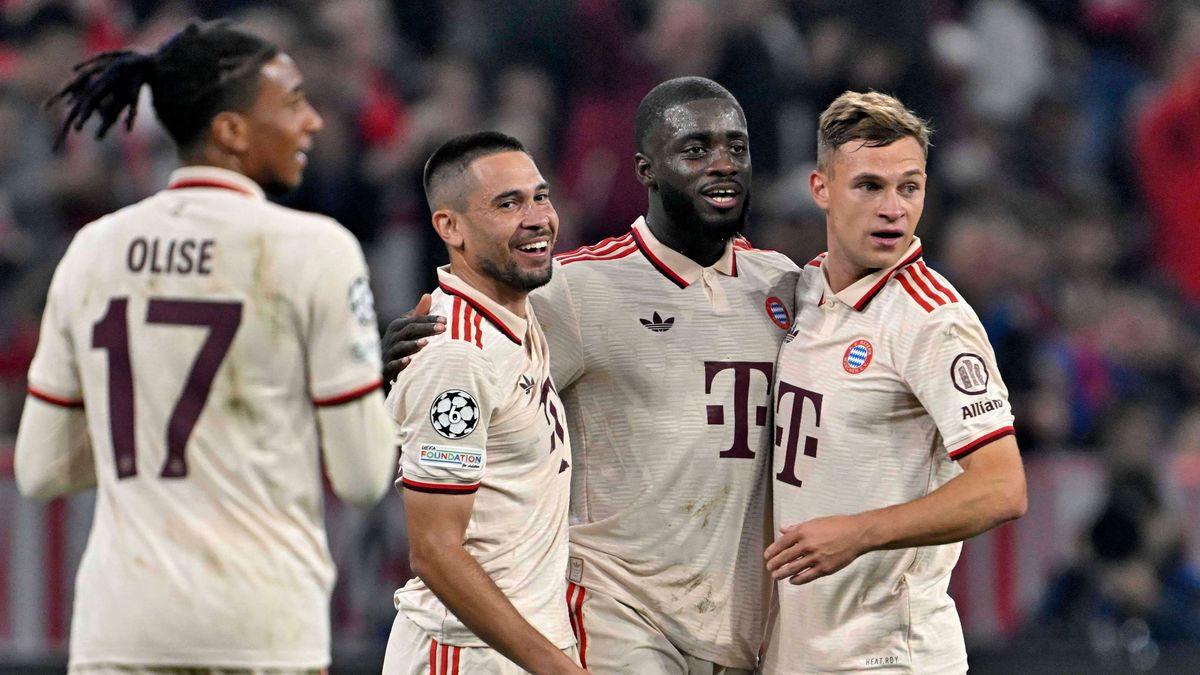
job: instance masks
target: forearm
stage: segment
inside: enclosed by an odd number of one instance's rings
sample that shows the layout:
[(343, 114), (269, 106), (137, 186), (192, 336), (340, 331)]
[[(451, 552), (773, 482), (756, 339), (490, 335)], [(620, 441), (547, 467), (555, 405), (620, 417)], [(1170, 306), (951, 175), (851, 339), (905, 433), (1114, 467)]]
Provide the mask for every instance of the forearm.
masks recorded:
[(965, 472), (924, 497), (909, 502), (857, 514), (862, 526), (866, 550), (882, 550), (946, 544), (971, 538), (1023, 514), (1025, 498), (1023, 473), (1018, 487), (1012, 477), (987, 475), (981, 472)]
[(318, 413), (325, 467), (334, 491), (341, 499), (363, 508), (373, 505), (386, 491), (393, 481), (397, 454), (392, 426), (379, 393), (375, 392), (357, 400), (340, 405), (318, 408)]
[(461, 545), (432, 547), (419, 556), (414, 550), (413, 561), (414, 571), (446, 606), (478, 637), (516, 664), (533, 674), (575, 671), (574, 665), (564, 653), (526, 621), (480, 565)]
[(25, 496), (41, 500), (54, 498), (93, 487), (96, 483), (95, 467), (86, 428), (86, 419), (82, 408), (63, 408), (27, 396), (19, 427), (15, 450), (14, 467), (19, 490)]

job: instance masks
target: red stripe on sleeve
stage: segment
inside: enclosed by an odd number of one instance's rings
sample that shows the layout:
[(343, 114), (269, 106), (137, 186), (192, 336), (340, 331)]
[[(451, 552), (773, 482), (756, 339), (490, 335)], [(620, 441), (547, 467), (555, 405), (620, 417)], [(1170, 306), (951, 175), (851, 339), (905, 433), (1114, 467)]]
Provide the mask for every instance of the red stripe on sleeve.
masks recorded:
[(472, 337), (473, 312), (470, 305), (466, 305), (463, 310), (463, 340), (467, 342), (473, 342)]
[(58, 406), (68, 408), (81, 408), (85, 405), (83, 400), (67, 399), (54, 396), (38, 390), (31, 386), (27, 387), (27, 394), (44, 402)]
[(935, 276), (927, 267), (922, 260), (917, 263), (921, 271), (928, 279), (933, 286), (948, 297), (951, 303), (956, 303), (958, 300), (954, 293), (940, 283)]
[(931, 291), (914, 268), (911, 265), (906, 271), (908, 275), (913, 282), (924, 294), (928, 298), (936, 302), (938, 306), (942, 306), (948, 303), (941, 296)]
[(579, 632), (572, 607), (573, 596), (577, 587), (573, 582), (568, 582), (566, 594), (566, 602), (568, 609), (568, 616), (572, 631), (578, 641)]
[(440, 675), (449, 675), (449, 662), (448, 664), (449, 649), (448, 645), (442, 644), (440, 652)]
[(481, 324), (483, 318), (481, 314), (476, 313), (474, 316), (474, 320), (473, 324), (475, 332), (475, 342), (476, 346), (482, 349), (482, 335)]
[(917, 292), (905, 279), (904, 275), (900, 274), (895, 277), (911, 297), (922, 307), (928, 312), (932, 312), (934, 308), (920, 296)]
[(461, 654), (461, 647), (454, 647), (453, 655), (452, 670), (452, 675), (459, 675), (459, 670)]
[(1016, 430), (1011, 426), (1007, 426), (989, 433), (949, 453), (950, 458), (957, 461), (963, 458), (982, 447), (993, 441), (1008, 435), (1014, 435)]
[(455, 296), (452, 306), (451, 335), (451, 339), (454, 340), (459, 339), (459, 325), (460, 319), (459, 317), (461, 305), (461, 300), (459, 297)]
[(437, 675), (437, 650), (438, 644), (436, 640), (431, 639), (429, 660), (430, 666), (430, 675)]
[(363, 397), (373, 392), (381, 387), (383, 383), (381, 379), (369, 384), (344, 393), (328, 397), (317, 399), (313, 398), (313, 404), (319, 407), (325, 407), (345, 404)]

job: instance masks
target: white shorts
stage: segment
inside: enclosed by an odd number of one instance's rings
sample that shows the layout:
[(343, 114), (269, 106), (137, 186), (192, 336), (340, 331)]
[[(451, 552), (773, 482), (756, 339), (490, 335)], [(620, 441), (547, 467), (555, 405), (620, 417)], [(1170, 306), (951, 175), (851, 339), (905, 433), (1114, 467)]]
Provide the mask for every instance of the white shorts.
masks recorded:
[[(386, 648), (382, 671), (383, 675), (522, 675), (525, 671), (495, 650), (488, 647), (462, 647), (440, 644), (402, 613), (397, 612)], [(563, 650), (575, 663), (579, 664), (576, 647), (572, 646)]]
[(577, 637), (581, 665), (595, 674), (634, 673), (641, 675), (751, 675), (752, 670), (731, 668), (693, 657), (677, 648), (654, 623), (637, 610), (604, 594), (568, 582), (567, 598), (570, 620)]

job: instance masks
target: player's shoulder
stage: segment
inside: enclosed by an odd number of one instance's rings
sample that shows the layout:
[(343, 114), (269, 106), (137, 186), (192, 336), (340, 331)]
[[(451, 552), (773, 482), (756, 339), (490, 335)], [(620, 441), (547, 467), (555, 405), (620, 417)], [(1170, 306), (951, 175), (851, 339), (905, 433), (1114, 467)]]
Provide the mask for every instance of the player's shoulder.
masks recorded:
[(734, 237), (733, 245), (738, 267), (743, 268), (748, 265), (769, 270), (785, 273), (797, 273), (799, 269), (798, 265), (786, 255), (773, 249), (755, 247), (745, 236)]
[(294, 209), (264, 200), (257, 205), (262, 211), (264, 222), (280, 233), (284, 233), (299, 238), (309, 238), (316, 237), (326, 241), (345, 243), (356, 242), (353, 234), (334, 218), (321, 214)]
[(939, 323), (956, 321), (965, 316), (974, 317), (973, 312), (955, 286), (944, 276), (936, 271), (920, 257), (912, 262), (896, 269), (889, 279), (884, 290), (888, 296), (889, 304), (914, 321)]
[(572, 274), (586, 269), (595, 269), (599, 267), (607, 267), (614, 263), (625, 259), (638, 251), (638, 245), (631, 231), (619, 236), (610, 237), (593, 244), (555, 255), (554, 260), (555, 264), (565, 270), (570, 268)]
[(493, 363), (504, 358), (511, 352), (521, 350), (521, 338), (510, 327), (506, 326), (486, 308), (463, 296), (447, 292), (440, 288), (433, 290), (430, 314), (446, 317), (446, 331), (430, 338), (429, 348), (436, 347), (440, 350), (446, 350), (462, 358), (479, 359)]

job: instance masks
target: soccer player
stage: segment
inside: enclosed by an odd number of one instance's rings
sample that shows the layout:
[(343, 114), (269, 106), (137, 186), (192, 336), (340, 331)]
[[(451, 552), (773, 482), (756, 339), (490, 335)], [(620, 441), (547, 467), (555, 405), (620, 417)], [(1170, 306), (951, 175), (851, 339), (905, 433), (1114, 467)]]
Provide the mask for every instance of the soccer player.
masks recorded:
[(434, 338), (393, 386), (386, 403), (397, 424), (402, 452), (399, 485), (403, 493), (412, 567), (417, 576), (395, 593), (396, 615), (382, 670), (389, 675), (423, 675), (427, 673), (582, 673), (565, 604), (568, 508), (571, 476), (570, 443), (550, 372), (547, 342), (528, 300), (529, 292), (551, 280), (551, 253), (559, 226), (548, 185), (519, 141), (493, 131), (452, 138), (432, 154), (424, 169), (424, 185), (434, 228), (447, 245), (451, 264), (438, 269), (439, 288), (433, 293), (432, 310), (450, 316), (450, 330)]
[(764, 552), (777, 583), (778, 603), (769, 631), (762, 670), (770, 674), (823, 672), (962, 673), (968, 669), (961, 628), (947, 586), (963, 540), (1023, 514), (1026, 505), (1025, 482), (1006, 391), (981, 322), (953, 286), (923, 262), (921, 241), (914, 235), (924, 204), (929, 128), (897, 100), (884, 94), (848, 92), (834, 101), (819, 119), (818, 166), (809, 179), (812, 196), (827, 218), (828, 251), (805, 266), (796, 299), (796, 322), (780, 352), (775, 393), (774, 516), (782, 535)]
[(16, 446), (16, 479), (23, 494), (42, 499), (97, 485), (96, 513), (77, 576), (70, 644), (71, 673), (192, 672), (315, 673), (330, 663), (329, 599), (335, 575), (323, 527), (321, 453), (335, 493), (353, 503), (369, 506), (386, 491), (395, 455), (394, 435), (382, 404), (375, 315), (362, 252), (350, 233), (330, 219), (274, 206), (263, 197), (299, 185), (310, 145), (323, 122), (305, 99), (301, 74), (292, 60), (268, 42), (222, 23), (193, 23), (149, 55), (125, 50), (101, 54), (81, 64), (61, 94), (71, 105), (60, 139), (97, 113), (101, 137), (124, 112), (131, 126), (140, 88), (148, 84), (157, 116), (176, 144), (182, 164), (163, 191), (86, 226), (74, 237), (51, 282)]
[[(681, 674), (750, 672), (760, 647), (768, 579), (759, 556), (769, 541), (764, 516), (772, 432), (768, 424), (774, 361), (789, 323), (798, 269), (781, 254), (754, 249), (741, 236), (749, 205), (752, 164), (744, 114), (732, 94), (710, 79), (687, 77), (664, 82), (647, 94), (637, 110), (635, 169), (649, 196), (649, 210), (626, 234), (558, 257), (551, 282), (529, 296), (550, 344), (552, 375), (566, 406), (574, 457), (567, 598), (584, 666), (602, 673)], [(390, 369), (397, 368), (427, 324), (396, 320), (384, 339)]]

